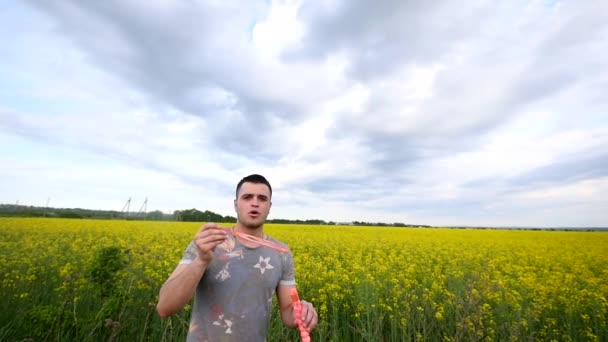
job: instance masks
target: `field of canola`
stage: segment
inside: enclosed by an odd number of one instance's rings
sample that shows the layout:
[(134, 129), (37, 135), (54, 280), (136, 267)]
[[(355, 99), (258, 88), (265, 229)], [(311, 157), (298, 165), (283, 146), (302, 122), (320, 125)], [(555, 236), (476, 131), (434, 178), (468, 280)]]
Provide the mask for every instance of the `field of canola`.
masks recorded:
[[(608, 341), (608, 233), (453, 229), (423, 229), (367, 227), (266, 225), (265, 232), (291, 246), (296, 266), (296, 277), (301, 297), (314, 303), (320, 316), (319, 326), (312, 334), (312, 341)], [(175, 266), (200, 223), (46, 219), (0, 218), (0, 341), (183, 341), (186, 333), (190, 308), (168, 319), (159, 319), (154, 308), (159, 288)], [(271, 321), (268, 341), (298, 341), (297, 330), (283, 328), (275, 314)]]

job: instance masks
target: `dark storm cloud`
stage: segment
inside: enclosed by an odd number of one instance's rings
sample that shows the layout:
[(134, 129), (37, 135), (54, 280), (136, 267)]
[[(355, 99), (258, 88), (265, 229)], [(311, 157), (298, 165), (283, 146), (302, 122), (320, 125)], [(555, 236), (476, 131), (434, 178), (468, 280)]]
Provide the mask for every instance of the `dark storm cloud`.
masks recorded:
[(515, 186), (525, 188), (537, 188), (543, 186), (549, 185), (568, 184), (580, 181), (604, 177), (608, 176), (608, 146), (603, 146), (603, 151), (599, 154), (595, 153), (590, 155), (581, 155), (569, 160), (561, 160), (526, 172), (508, 180), (508, 183)]
[(571, 184), (581, 181), (608, 177), (608, 146), (605, 144), (593, 148), (584, 150), (575, 155), (564, 156), (560, 159), (539, 167), (525, 171), (517, 175), (510, 177), (484, 177), (463, 184), (464, 188), (481, 190), (486, 189), (491, 189), (498, 190), (502, 195), (506, 195), (516, 192), (534, 191), (548, 187)]
[[(229, 184), (223, 184), (221, 179), (216, 179), (209, 174), (193, 172), (193, 170), (178, 168), (163, 162), (159, 157), (166, 153), (171, 153), (163, 145), (155, 142), (148, 141), (146, 157), (142, 158), (138, 153), (130, 152), (126, 149), (115, 148), (113, 145), (107, 145), (102, 142), (94, 140), (78, 141), (79, 147), (83, 147), (99, 155), (124, 162), (125, 164), (148, 170), (169, 174), (186, 183), (207, 188), (221, 189)], [(0, 109), (0, 130), (10, 134), (26, 138), (37, 143), (55, 145), (62, 145), (69, 146), (75, 143), (68, 138), (70, 134), (54, 135), (40, 130), (36, 123), (30, 122), (26, 122), (10, 111)], [(47, 127), (48, 131), (64, 129), (60, 124), (55, 127)], [(128, 137), (122, 137), (124, 144), (128, 146), (131, 142)]]
[(51, 143), (55, 141), (54, 137), (49, 135), (37, 128), (33, 127), (22, 120), (12, 111), (0, 108), (0, 130), (8, 133), (44, 143)]
[[(290, 53), (289, 58), (322, 58), (341, 50), (352, 59), (351, 71), (355, 78), (370, 79), (365, 70), (373, 70), (374, 77), (386, 77), (399, 66), (441, 62), (450, 66), (438, 72), (432, 89), (433, 96), (419, 104), (414, 115), (398, 115), (404, 103), (373, 88), (363, 115), (367, 119), (360, 123), (361, 115), (342, 115), (328, 135), (337, 138), (354, 136), (368, 149), (362, 152), (375, 170), (389, 174), (430, 158), (438, 158), (479, 148), (484, 136), (521, 115), (528, 108), (542, 101), (547, 101), (568, 90), (588, 86), (586, 82), (600, 78), (598, 70), (607, 70), (600, 38), (607, 38), (607, 24), (600, 19), (603, 5), (583, 5), (579, 8), (567, 8), (558, 17), (547, 8), (545, 21), (519, 26), (514, 24), (522, 15), (521, 11), (505, 8), (505, 16), (497, 17), (490, 12), (500, 10), (493, 4), (477, 8), (451, 8), (452, 4), (442, 2), (420, 3), (381, 1), (371, 6), (365, 1), (342, 2), (330, 9), (319, 6), (304, 7), (300, 14), (310, 28), (301, 45)], [(414, 120), (413, 128), (389, 132), (384, 127), (398, 124)], [(467, 62), (452, 64), (447, 55), (466, 54)], [(378, 60), (364, 58), (378, 55)], [(497, 31), (497, 24), (505, 26)]]
[(272, 148), (278, 146), (259, 134), (276, 128), (277, 123), (293, 124), (301, 116), (301, 109), (293, 103), (267, 95), (264, 89), (272, 84), (255, 84), (262, 79), (252, 79), (256, 73), (263, 74), (263, 70), (253, 71), (246, 46), (250, 38), (250, 31), (257, 18), (265, 8), (262, 4), (254, 3), (223, 4), (219, 6), (203, 3), (176, 3), (166, 9), (114, 1), (98, 2), (65, 1), (61, 2), (29, 2), (34, 6), (51, 15), (55, 20), (59, 31), (84, 52), (93, 65), (119, 77), (146, 96), (154, 108), (175, 108), (185, 113), (202, 117), (213, 129), (203, 134), (214, 136), (210, 141), (217, 149), (236, 154), (246, 149), (253, 159), (275, 158), (281, 153)]
[[(488, 4), (468, 7), (446, 2), (379, 1), (372, 4), (362, 0), (337, 2), (332, 5), (304, 4), (299, 13), (308, 30), (301, 43), (286, 54), (294, 58), (322, 58), (343, 50), (350, 60), (350, 76), (366, 80), (385, 77), (400, 66), (417, 63), (450, 62), (453, 53), (471, 54), (469, 63), (440, 71), (433, 88), (434, 96), (418, 108), (418, 132), (404, 132), (400, 135), (382, 137), (373, 127), (348, 127), (350, 118), (338, 120), (335, 129), (360, 137), (372, 151), (368, 159), (380, 168), (396, 168), (407, 165), (418, 158), (453, 153), (458, 145), (466, 150), (481, 132), (487, 132), (514, 118), (517, 109), (575, 85), (586, 74), (571, 64), (564, 64), (563, 60), (572, 60), (577, 46), (584, 46), (588, 38), (602, 35), (581, 28), (580, 21), (593, 14), (593, 8), (583, 8), (569, 19), (558, 23), (561, 27), (537, 45), (520, 40), (525, 32), (510, 23), (522, 14), (507, 5)], [(249, 65), (234, 55), (249, 39), (246, 34), (264, 8), (259, 5), (238, 6), (229, 4), (224, 7), (202, 4), (198, 6), (180, 5), (170, 11), (126, 4), (119, 6), (110, 2), (33, 2), (56, 18), (61, 31), (85, 51), (96, 65), (120, 76), (155, 101), (204, 118), (213, 125), (211, 145), (233, 155), (247, 150), (253, 159), (268, 161), (279, 158), (283, 152), (277, 144), (278, 134), (269, 133), (297, 123), (303, 112), (293, 100), (269, 97), (264, 90), (269, 84), (251, 85), (262, 80), (247, 80), (253, 75)], [(401, 104), (373, 89), (366, 112), (371, 117), (380, 111), (395, 112)], [(495, 31), (496, 21), (511, 28), (515, 33)], [(599, 62), (600, 53), (592, 50), (584, 57)], [(224, 95), (216, 101), (203, 100), (219, 93)], [(492, 13), (503, 9), (506, 15), (497, 19)], [(478, 43), (488, 44), (483, 50), (475, 50)], [(389, 124), (380, 117), (378, 125)], [(232, 17), (231, 22), (219, 18)]]
[(310, 192), (321, 194), (327, 199), (344, 201), (348, 203), (353, 202), (364, 203), (368, 201), (386, 197), (407, 187), (412, 182), (406, 178), (393, 175), (389, 178), (386, 173), (379, 172), (362, 175), (341, 175), (326, 177), (316, 180), (306, 182), (302, 187)]
[(401, 64), (415, 62), (427, 62), (444, 58), (459, 43), (468, 36), (476, 32), (483, 13), (487, 9), (463, 6), (449, 1), (408, 1), (390, 0), (370, 2), (362, 0), (353, 1), (333, 1), (322, 5), (311, 2), (304, 4), (299, 13), (300, 18), (307, 24), (308, 31), (300, 44), (285, 52), (285, 59), (322, 59), (336, 52), (343, 52), (349, 55), (352, 64), (349, 71), (354, 78), (365, 80), (385, 76)]

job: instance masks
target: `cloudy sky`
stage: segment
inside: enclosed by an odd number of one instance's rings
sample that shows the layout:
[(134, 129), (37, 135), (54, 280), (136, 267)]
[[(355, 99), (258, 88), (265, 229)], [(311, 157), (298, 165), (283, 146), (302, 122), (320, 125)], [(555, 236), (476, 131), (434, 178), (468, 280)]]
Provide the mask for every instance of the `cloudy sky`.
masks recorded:
[(455, 1), (350, 0), (314, 1), (7, 1), (0, 7), (0, 203), (121, 210), (129, 198), (136, 212), (147, 197), (149, 210), (201, 209), (233, 216), (234, 186), (245, 174), (264, 174), (274, 186), (272, 218), (378, 221), (441, 225), (545, 226), (608, 226), (608, 1), (470, 1), (466, 7)]

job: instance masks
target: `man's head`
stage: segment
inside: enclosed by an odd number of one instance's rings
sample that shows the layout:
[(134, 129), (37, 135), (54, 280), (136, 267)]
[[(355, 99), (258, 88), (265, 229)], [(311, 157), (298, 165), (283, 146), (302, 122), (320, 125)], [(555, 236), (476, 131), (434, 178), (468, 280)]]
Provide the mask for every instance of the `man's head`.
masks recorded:
[(236, 198), (238, 199), (239, 195), (239, 192), (243, 184), (247, 182), (249, 183), (258, 184), (264, 184), (268, 187), (270, 194), (271, 197), (272, 195), (272, 188), (270, 184), (267, 179), (263, 176), (258, 174), (254, 174), (247, 176), (240, 180), (236, 188)]
[(257, 174), (253, 174), (244, 178), (237, 184), (236, 191), (236, 197), (234, 202), (235, 210), (237, 214), (238, 223), (249, 229), (254, 229), (261, 228), (266, 220), (271, 206), (272, 189), (270, 184), (265, 177)]

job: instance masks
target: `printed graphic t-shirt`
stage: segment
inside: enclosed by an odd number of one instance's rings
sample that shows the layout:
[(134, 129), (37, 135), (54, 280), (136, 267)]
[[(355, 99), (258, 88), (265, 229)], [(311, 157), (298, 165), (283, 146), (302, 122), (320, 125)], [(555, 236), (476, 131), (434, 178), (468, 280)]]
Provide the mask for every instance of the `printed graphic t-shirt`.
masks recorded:
[[(196, 289), (187, 342), (212, 341), (250, 341), (254, 342), (265, 341), (271, 312), (273, 296), (278, 285), (295, 285), (294, 264), (291, 251), (284, 253), (265, 247), (250, 248), (242, 244), (233, 236), (229, 235), (225, 241), (215, 249), (213, 257)], [(191, 242), (179, 264), (189, 264), (199, 255), (195, 243)], [(286, 246), (278, 241), (268, 237), (270, 241)]]

